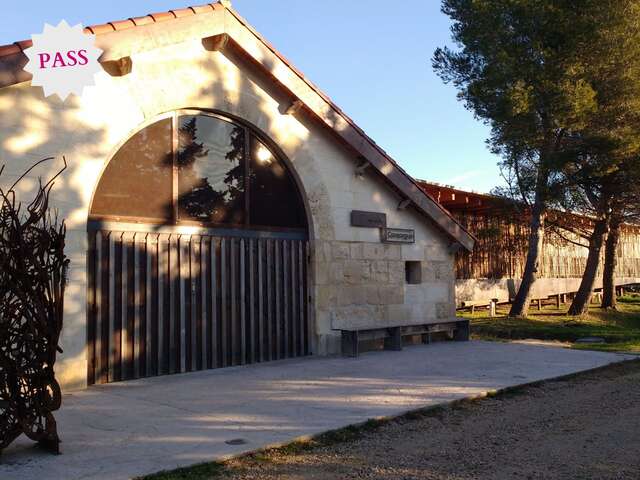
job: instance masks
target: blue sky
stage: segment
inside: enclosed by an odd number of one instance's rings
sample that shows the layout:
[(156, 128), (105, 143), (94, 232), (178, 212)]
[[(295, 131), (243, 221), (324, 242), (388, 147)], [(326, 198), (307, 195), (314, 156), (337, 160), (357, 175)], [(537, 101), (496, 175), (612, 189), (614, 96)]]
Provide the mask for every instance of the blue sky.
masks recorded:
[[(440, 0), (405, 0), (398, 2), (382, 0), (232, 0), (233, 7), (345, 111), (381, 146), (411, 174), (416, 177), (478, 191), (488, 191), (500, 181), (497, 159), (485, 147), (488, 129), (457, 101), (455, 89), (443, 83), (432, 71), (430, 59), (435, 48), (450, 43), (449, 20), (439, 10)], [(0, 20), (0, 45), (28, 38), (34, 33), (40, 33), (45, 22), (56, 23), (63, 19), (71, 23), (92, 24), (197, 4), (198, 0), (146, 0), (70, 1), (30, 0), (26, 2), (11, 2), (3, 8), (3, 16)]]

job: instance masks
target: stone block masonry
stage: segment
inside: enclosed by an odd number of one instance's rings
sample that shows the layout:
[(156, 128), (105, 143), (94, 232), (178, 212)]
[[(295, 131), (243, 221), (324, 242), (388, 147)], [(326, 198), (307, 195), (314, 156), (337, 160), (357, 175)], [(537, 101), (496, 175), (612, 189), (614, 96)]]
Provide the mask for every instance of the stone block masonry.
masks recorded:
[(322, 354), (338, 352), (337, 329), (344, 327), (357, 327), (368, 328), (384, 326), (431, 323), (455, 317), (455, 306), (452, 302), (454, 291), (453, 258), (434, 254), (433, 247), (418, 244), (406, 252), (412, 261), (422, 261), (422, 278), (419, 284), (407, 285), (405, 279), (405, 262), (402, 245), (359, 242), (335, 241), (316, 241), (315, 251), (316, 273), (315, 278), (317, 318), (316, 330), (320, 337), (324, 337), (319, 346)]

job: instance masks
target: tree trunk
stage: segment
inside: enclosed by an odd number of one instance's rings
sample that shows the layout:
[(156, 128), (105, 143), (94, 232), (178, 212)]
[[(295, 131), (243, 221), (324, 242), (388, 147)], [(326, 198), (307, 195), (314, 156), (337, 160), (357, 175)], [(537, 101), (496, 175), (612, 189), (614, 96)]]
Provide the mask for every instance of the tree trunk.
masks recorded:
[(541, 199), (537, 198), (532, 210), (531, 227), (528, 250), (527, 259), (521, 283), (511, 308), (509, 315), (511, 317), (521, 317), (527, 315), (531, 300), (531, 291), (537, 277), (543, 247), (544, 233), (544, 226), (546, 214), (544, 205)]
[(587, 313), (592, 296), (597, 273), (600, 262), (602, 249), (608, 230), (609, 223), (607, 219), (599, 219), (596, 223), (589, 241), (589, 251), (586, 265), (579, 289), (568, 311), (568, 315), (582, 315)]
[(619, 243), (620, 235), (621, 222), (618, 220), (612, 222), (610, 231), (605, 244), (605, 254), (603, 274), (603, 287), (602, 308), (607, 309), (617, 309), (617, 303), (614, 278), (617, 265), (617, 248)]

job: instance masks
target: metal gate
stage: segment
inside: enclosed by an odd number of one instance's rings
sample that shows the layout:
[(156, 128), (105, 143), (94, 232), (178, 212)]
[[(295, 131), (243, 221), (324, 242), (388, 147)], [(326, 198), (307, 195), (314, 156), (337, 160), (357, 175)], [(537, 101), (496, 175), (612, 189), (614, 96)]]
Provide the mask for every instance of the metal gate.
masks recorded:
[(308, 241), (303, 236), (267, 232), (217, 233), (199, 234), (107, 229), (103, 227), (89, 230), (88, 275), (88, 384), (101, 383), (230, 366), (307, 355), (311, 352), (307, 282)]

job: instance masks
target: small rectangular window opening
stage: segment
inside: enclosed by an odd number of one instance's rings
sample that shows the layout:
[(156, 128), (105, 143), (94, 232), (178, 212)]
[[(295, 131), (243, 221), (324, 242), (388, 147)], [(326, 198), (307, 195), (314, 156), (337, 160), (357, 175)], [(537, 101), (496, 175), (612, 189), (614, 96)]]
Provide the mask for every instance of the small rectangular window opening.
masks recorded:
[(417, 261), (405, 261), (405, 278), (407, 284), (421, 284), (421, 276), (422, 270), (421, 263), (423, 262)]

